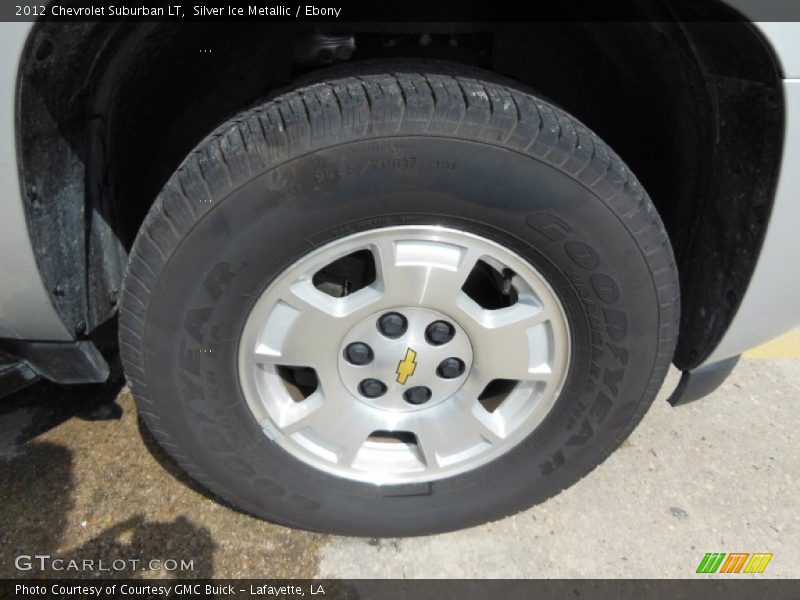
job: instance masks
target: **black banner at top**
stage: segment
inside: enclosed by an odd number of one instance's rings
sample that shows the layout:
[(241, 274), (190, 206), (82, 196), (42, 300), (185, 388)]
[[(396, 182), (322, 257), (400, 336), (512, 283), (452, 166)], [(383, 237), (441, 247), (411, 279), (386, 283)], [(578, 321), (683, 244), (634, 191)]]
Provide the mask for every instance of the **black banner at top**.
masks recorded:
[(362, 1), (328, 0), (297, 2), (286, 0), (230, 0), (223, 2), (195, 0), (188, 4), (180, 0), (40, 0), (4, 0), (0, 5), (0, 21), (116, 21), (123, 20), (188, 22), (303, 21), (323, 22), (352, 21), (418, 21), (505, 22), (522, 20), (543, 22), (592, 21), (731, 21), (745, 19), (753, 21), (800, 21), (800, 2), (793, 0), (563, 0), (557, 2), (482, 2), (405, 0), (393, 2), (374, 0)]

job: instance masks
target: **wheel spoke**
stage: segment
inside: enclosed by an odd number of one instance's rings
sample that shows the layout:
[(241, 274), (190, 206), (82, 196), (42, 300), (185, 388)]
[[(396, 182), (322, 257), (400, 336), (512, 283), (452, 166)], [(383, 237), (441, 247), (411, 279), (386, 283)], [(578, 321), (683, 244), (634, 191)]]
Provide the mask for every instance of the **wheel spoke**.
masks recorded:
[(350, 466), (359, 450), (372, 432), (378, 427), (366, 406), (354, 401), (345, 394), (337, 393), (327, 395), (323, 392), (318, 407), (283, 427), (282, 432), (286, 435), (306, 432), (303, 430), (311, 430), (315, 439), (336, 455), (336, 463), (342, 466)]
[(424, 418), (415, 419), (411, 429), (416, 437), (427, 468), (441, 468), (475, 452), (483, 451), (492, 445), (501, 441), (500, 437), (482, 422), (469, 410), (448, 411), (446, 419)]
[(550, 342), (549, 323), (552, 315), (545, 309), (533, 303), (518, 302), (510, 307), (493, 310), (484, 309), (463, 293), (458, 300), (458, 305), (468, 318), (464, 320), (464, 326), (473, 343), (474, 355), (473, 371), (485, 384), (494, 379), (527, 380), (549, 380), (553, 372), (550, 356)]
[(316, 289), (309, 279), (295, 284), (287, 289), (267, 319), (265, 327), (255, 348), (256, 360), (264, 364), (278, 364), (286, 366), (305, 366), (317, 369), (334, 366), (342, 336), (361, 312), (378, 300), (382, 294), (373, 288), (365, 288), (343, 298), (334, 298)]
[(386, 301), (393, 305), (425, 306), (450, 311), (462, 287), (481, 255), (477, 250), (447, 242), (411, 240), (386, 240), (375, 242), (373, 249), (376, 259), (378, 283), (386, 293)]

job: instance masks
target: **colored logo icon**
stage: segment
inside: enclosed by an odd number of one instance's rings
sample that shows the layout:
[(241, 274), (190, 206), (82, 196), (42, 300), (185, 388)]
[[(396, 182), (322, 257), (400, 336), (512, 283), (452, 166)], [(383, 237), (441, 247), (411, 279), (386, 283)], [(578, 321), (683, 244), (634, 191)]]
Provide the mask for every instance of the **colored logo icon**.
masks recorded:
[(411, 377), (414, 373), (417, 367), (415, 360), (416, 356), (416, 352), (410, 348), (408, 348), (404, 358), (399, 363), (396, 370), (397, 378), (397, 382), (404, 386), (409, 377)]
[(697, 568), (696, 573), (712, 574), (714, 573), (727, 574), (752, 574), (763, 573), (774, 555), (770, 553), (706, 553)]

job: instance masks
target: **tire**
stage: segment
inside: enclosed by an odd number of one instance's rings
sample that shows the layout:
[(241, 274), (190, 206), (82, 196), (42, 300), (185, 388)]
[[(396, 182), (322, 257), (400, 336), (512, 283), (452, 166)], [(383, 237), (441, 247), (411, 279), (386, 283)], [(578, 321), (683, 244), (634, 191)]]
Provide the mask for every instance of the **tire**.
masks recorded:
[[(281, 95), (226, 122), (196, 147), (166, 184), (147, 216), (132, 249), (121, 298), (120, 344), (125, 370), (142, 419), (162, 446), (190, 476), (229, 504), (259, 517), (297, 528), (359, 536), (406, 536), (448, 531), (515, 514), (575, 483), (618, 447), (647, 411), (666, 374), (676, 343), (679, 303), (677, 273), (669, 240), (651, 200), (626, 166), (593, 132), (562, 110), (495, 76), (443, 67), (385, 66), (355, 75), (339, 73)], [(240, 378), (240, 345), (247, 320), (259, 296), (291, 266), (313, 251), (353, 235), (368, 235), (387, 228), (433, 226), (474, 236), (533, 265), (562, 306), (569, 338), (568, 364), (560, 390), (543, 420), (513, 447), (477, 468), (427, 481), (374, 483), (329, 473), (304, 462), (269, 437), (249, 406)], [(322, 334), (307, 343), (327, 343)]]

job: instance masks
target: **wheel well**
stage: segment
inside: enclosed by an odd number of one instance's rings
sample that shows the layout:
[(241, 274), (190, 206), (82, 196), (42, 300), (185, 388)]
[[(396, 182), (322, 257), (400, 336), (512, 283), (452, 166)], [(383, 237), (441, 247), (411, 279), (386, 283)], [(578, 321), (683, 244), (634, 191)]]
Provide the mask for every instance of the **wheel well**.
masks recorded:
[(24, 53), (19, 76), (18, 137), (25, 208), (39, 267), (57, 310), (71, 330), (83, 320), (87, 333), (112, 317), (129, 247), (157, 192), (190, 150), (219, 123), (283, 85), (335, 58), (337, 44), (352, 45), (348, 61), (409, 57), (451, 61), (483, 68), (520, 81), (581, 119), (617, 151), (645, 185), (665, 223), (678, 261), (682, 294), (682, 323), (675, 364), (684, 369), (697, 365), (713, 350), (735, 313), (751, 275), (768, 220), (780, 156), (783, 116), (780, 76), (768, 46), (748, 23), (737, 22), (719, 5), (720, 22), (667, 18), (645, 22), (489, 24), (475, 23), (337, 23), (334, 31), (318, 26), (143, 23), (36, 24)]

